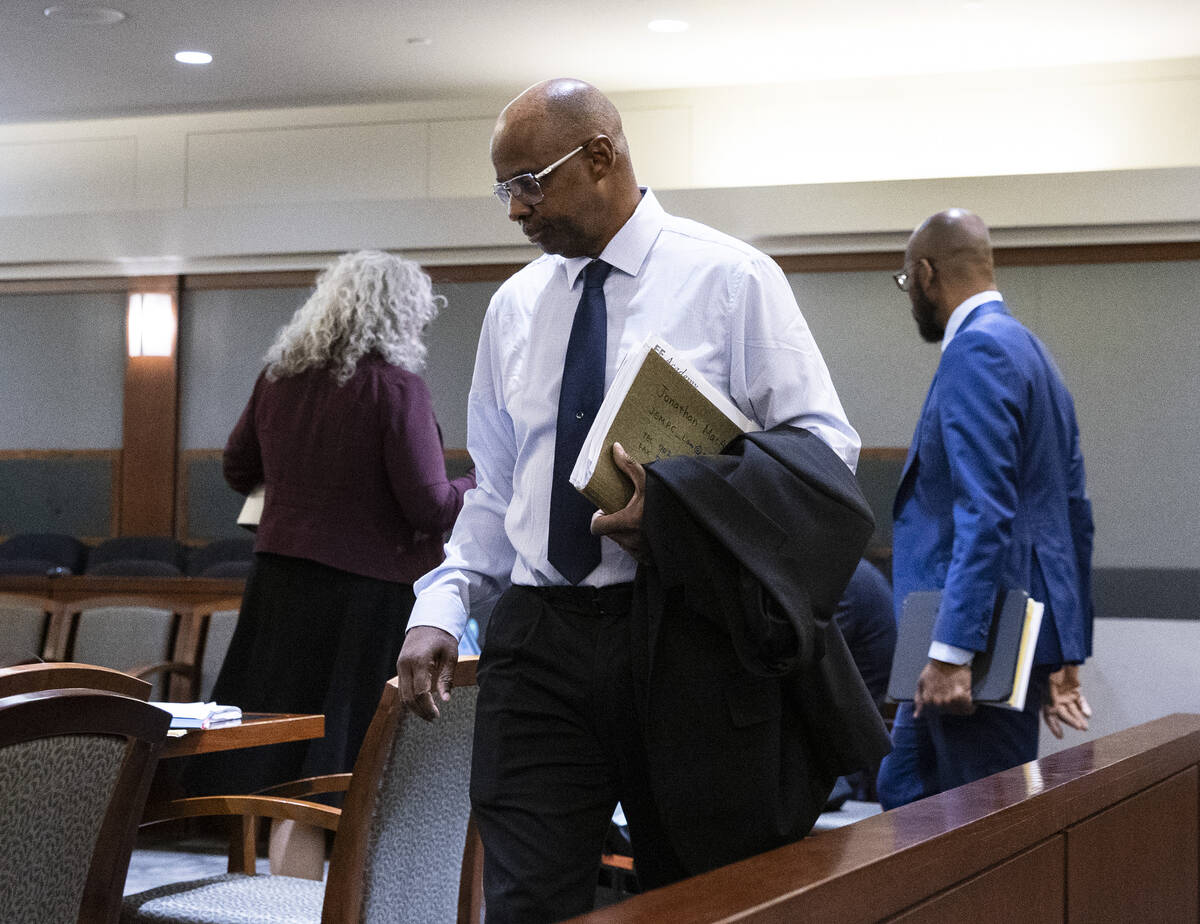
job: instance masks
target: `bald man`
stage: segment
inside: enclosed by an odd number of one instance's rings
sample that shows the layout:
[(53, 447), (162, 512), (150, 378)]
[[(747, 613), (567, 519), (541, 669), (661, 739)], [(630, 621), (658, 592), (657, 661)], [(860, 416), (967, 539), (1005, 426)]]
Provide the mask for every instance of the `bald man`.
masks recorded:
[(468, 494), (448, 545), (445, 563), (416, 584), (418, 596), (397, 668), (403, 700), (419, 714), (431, 718), (445, 700), (462, 629), (472, 611), (493, 607), (482, 647), (471, 799), (485, 847), (485, 894), (489, 923), (557, 921), (591, 909), (602, 842), (618, 799), (628, 819), (639, 880), (648, 889), (696, 872), (678, 859), (653, 794), (635, 708), (629, 616), (633, 581), (642, 546), (643, 469), (617, 449), (613, 456), (638, 487), (627, 508), (582, 524), (566, 537), (568, 560), (561, 557), (563, 515), (551, 512), (575, 457), (555, 446), (559, 429), (587, 428), (594, 414), (559, 401), (578, 317), (592, 317), (597, 294), (604, 305), (588, 354), (598, 362), (597, 394), (611, 382), (621, 358), (650, 334), (660, 335), (764, 429), (785, 423), (815, 433), (852, 469), (860, 446), (786, 279), (772, 260), (740, 241), (665, 212), (649, 189), (639, 187), (617, 109), (598, 89), (575, 79), (555, 79), (528, 88), (500, 113), (491, 141), (496, 196), (529, 240), (545, 252), (498, 288), (483, 322), (468, 407), (468, 448), (476, 467), (478, 488)]
[[(995, 284), (990, 233), (981, 218), (964, 209), (949, 209), (927, 219), (911, 234), (896, 284), (909, 295), (912, 314), (923, 340), (941, 343), (942, 356), (916, 430), (894, 502), (893, 587), (897, 615), (909, 592), (942, 589), (941, 606), (913, 702), (900, 705), (893, 728), (893, 751), (884, 760), (877, 780), (881, 803), (889, 809), (1037, 758), (1039, 709), (1053, 731), (1061, 737), (1061, 722), (1086, 730), (1088, 707), (1080, 692), (1076, 666), (1091, 654), (1092, 606), (1090, 584), (1093, 525), (1073, 401), (1047, 348), (1009, 313)], [(971, 698), (972, 660), (985, 649), (995, 600), (1007, 588), (1021, 588), (1046, 605), (1025, 711), (975, 705)]]

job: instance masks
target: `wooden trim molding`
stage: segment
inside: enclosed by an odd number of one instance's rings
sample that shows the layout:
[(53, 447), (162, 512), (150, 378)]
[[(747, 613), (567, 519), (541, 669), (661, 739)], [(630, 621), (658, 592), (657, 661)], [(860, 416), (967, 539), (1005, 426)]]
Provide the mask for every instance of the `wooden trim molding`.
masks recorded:
[(115, 465), (120, 453), (118, 449), (59, 449), (49, 450), (27, 449), (18, 449), (14, 450), (0, 450), (0, 460), (45, 460), (68, 459), (111, 459)]
[[(221, 289), (298, 288), (314, 286), (319, 270), (283, 270), (285, 271), (237, 272), (202, 274), (187, 274), (181, 278), (181, 288), (186, 291), (195, 291)], [(521, 263), (494, 263), (492, 264), (431, 265), (423, 267), (434, 283), (501, 282), (526, 265)]]
[(456, 265), (438, 265), (424, 267), (434, 283), (502, 282), (527, 264), (521, 263), (496, 263), (490, 264)]
[(118, 293), (128, 291), (128, 280), (124, 277), (88, 277), (78, 278), (19, 280), (0, 280), (0, 295), (74, 294), (87, 293)]
[(1166, 262), (1200, 260), (1200, 242), (1162, 242), (1156, 243), (1104, 244), (1065, 246), (1023, 247), (999, 247), (994, 250), (995, 264), (1001, 266), (1048, 265), (1071, 265), (1117, 263)]
[(899, 462), (903, 463), (907, 459), (908, 447), (863, 447), (860, 451), (860, 459), (869, 459), (883, 461)]
[[(1165, 241), (1136, 243), (1010, 247), (996, 247), (994, 253), (997, 266), (1035, 266), (1184, 261), (1200, 259), (1200, 241)], [(774, 259), (786, 273), (810, 273), (896, 270), (902, 262), (902, 250), (890, 251), (867, 251), (777, 255)], [(287, 288), (311, 287), (315, 282), (317, 269), (209, 273), (191, 273), (178, 277), (179, 289), (187, 291), (222, 289)], [(131, 281), (126, 276), (0, 280), (0, 295), (112, 292), (129, 291)], [(523, 267), (524, 263), (431, 264), (425, 267), (434, 283), (501, 282)]]
[[(1200, 242), (1161, 242), (1147, 243), (1014, 247), (994, 247), (994, 259), (996, 266), (1044, 266), (1200, 260)], [(903, 265), (903, 251), (779, 255), (775, 259), (785, 273), (851, 272), (856, 271), (896, 271)]]
[[(1041, 266), (1200, 260), (1200, 242), (1159, 242), (1147, 243), (1016, 247), (996, 247), (994, 251), (996, 266)], [(773, 257), (785, 273), (809, 273), (875, 271), (895, 271), (903, 262), (903, 251), (861, 251), (783, 255)], [(191, 274), (183, 278), (183, 288), (191, 290), (226, 288), (273, 288), (311, 286), (315, 283), (316, 271), (278, 271), (250, 273)], [(488, 263), (490, 264), (432, 265), (424, 267), (435, 283), (502, 282), (523, 267), (523, 263)]]
[(785, 273), (810, 273), (872, 271), (897, 271), (903, 262), (903, 252), (848, 252), (844, 253), (781, 255), (773, 257)]
[(310, 287), (314, 285), (318, 274), (318, 270), (288, 270), (284, 271), (241, 272), (201, 274), (188, 274), (180, 277), (180, 288), (185, 291), (228, 289), (296, 288)]

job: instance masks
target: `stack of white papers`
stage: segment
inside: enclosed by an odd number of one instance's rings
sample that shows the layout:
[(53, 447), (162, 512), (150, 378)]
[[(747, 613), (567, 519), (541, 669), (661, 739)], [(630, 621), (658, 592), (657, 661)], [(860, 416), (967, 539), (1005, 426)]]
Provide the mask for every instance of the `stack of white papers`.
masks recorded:
[(170, 727), (174, 729), (181, 728), (208, 728), (241, 720), (242, 712), (239, 707), (208, 702), (177, 703), (169, 702), (151, 702), (150, 704), (170, 713), (172, 717)]

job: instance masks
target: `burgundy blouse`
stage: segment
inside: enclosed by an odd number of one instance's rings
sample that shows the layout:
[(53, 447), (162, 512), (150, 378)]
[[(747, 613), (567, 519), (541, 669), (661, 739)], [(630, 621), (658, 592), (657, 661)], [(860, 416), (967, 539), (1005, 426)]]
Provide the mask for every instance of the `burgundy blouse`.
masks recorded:
[(339, 387), (327, 369), (315, 369), (272, 382), (260, 373), (248, 404), (230, 436), (224, 452), (224, 475), (229, 484), (243, 495), (264, 482), (267, 494), (254, 550), (309, 559), (350, 572), (384, 580), (411, 583), (442, 560), (443, 537), (461, 509), (464, 493), (475, 485), (474, 472), (451, 481), (447, 479), (441, 437), (426, 384), (420, 377), (373, 356), (363, 357), (351, 379)]

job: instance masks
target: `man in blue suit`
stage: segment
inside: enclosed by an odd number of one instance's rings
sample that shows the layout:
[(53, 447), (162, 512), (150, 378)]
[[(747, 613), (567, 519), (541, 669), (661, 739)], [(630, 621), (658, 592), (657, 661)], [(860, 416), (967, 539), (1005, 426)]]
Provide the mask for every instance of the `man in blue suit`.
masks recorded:
[[(1054, 731), (1060, 722), (1086, 730), (1087, 705), (1079, 691), (1077, 665), (1090, 655), (1092, 614), (1090, 580), (1093, 526), (1073, 401), (1047, 348), (1008, 311), (995, 285), (990, 237), (984, 221), (968, 211), (953, 208), (930, 217), (911, 234), (897, 285), (909, 295), (920, 335), (929, 342), (941, 342), (942, 356), (925, 402), (902, 474), (894, 506), (893, 583), (896, 611), (910, 591), (940, 589), (943, 598), (913, 702), (900, 705), (893, 728), (893, 748), (880, 769), (878, 787), (883, 808), (892, 808), (1037, 758), (1039, 710)], [(972, 657), (985, 649), (996, 595), (1006, 588), (1023, 588), (1046, 606), (1025, 711), (986, 706), (977, 709), (971, 697)]]

